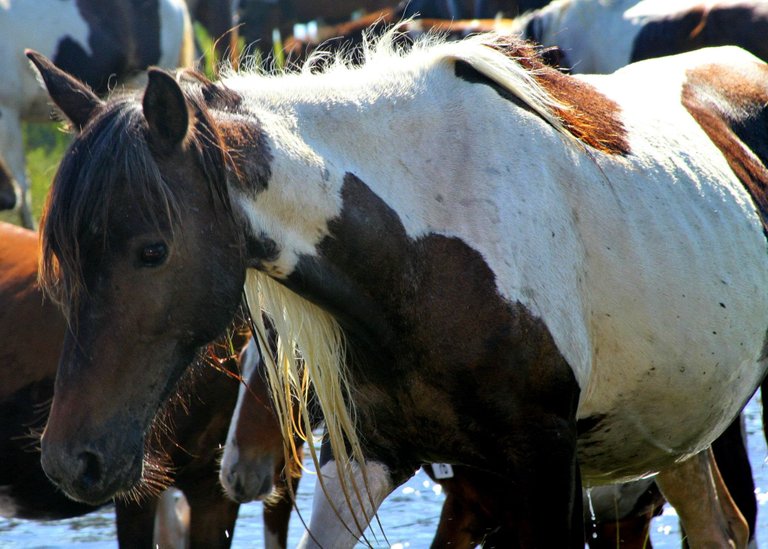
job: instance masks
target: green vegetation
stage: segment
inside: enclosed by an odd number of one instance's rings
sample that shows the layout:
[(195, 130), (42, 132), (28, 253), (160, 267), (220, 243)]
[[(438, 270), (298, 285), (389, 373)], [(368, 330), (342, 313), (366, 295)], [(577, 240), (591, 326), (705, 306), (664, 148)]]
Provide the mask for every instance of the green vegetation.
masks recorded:
[[(71, 139), (71, 135), (64, 132), (60, 124), (52, 123), (25, 123), (23, 129), (27, 171), (27, 175), (31, 185), (32, 203), (32, 211), (35, 218), (39, 220), (43, 205), (50, 185), (60, 161)], [(0, 216), (0, 220), (19, 224), (18, 215), (2, 212)]]

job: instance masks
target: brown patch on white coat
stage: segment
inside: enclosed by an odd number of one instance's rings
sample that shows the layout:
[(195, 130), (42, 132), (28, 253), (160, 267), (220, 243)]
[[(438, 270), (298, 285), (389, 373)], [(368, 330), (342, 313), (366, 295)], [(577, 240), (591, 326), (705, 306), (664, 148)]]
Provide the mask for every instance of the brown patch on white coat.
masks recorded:
[(731, 168), (747, 190), (754, 201), (765, 230), (768, 234), (768, 149), (764, 144), (768, 132), (768, 65), (756, 61), (753, 67), (726, 67), (722, 65), (714, 65), (690, 70), (682, 94), (682, 103), (723, 154)]
[[(593, 148), (606, 154), (625, 155), (631, 153), (626, 132), (620, 117), (620, 107), (615, 102), (599, 92), (589, 84), (564, 74), (551, 66), (545, 60), (546, 50), (537, 49), (532, 43), (511, 40), (494, 44), (496, 48), (517, 61), (524, 67), (529, 70), (536, 81), (558, 103), (554, 107), (555, 113), (567, 131), (579, 140)], [(495, 89), (504, 97), (519, 103), (519, 101), (510, 94), (494, 84)], [(472, 81), (477, 81), (477, 72), (469, 69), (475, 75), (460, 74), (458, 75)]]

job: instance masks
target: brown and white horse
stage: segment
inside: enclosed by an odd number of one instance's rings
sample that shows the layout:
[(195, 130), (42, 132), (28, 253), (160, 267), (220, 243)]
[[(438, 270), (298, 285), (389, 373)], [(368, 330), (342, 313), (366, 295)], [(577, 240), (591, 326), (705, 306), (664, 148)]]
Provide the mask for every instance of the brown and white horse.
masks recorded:
[[(44, 298), (37, 284), (38, 234), (0, 221), (0, 338), (3, 342), (0, 378), (0, 516), (40, 520), (74, 517), (93, 511), (96, 507), (71, 500), (49, 482), (41, 468), (37, 439), (31, 432), (42, 429), (53, 395), (54, 379), (66, 327), (65, 320), (54, 304)], [(236, 381), (211, 367), (194, 370), (186, 385), (189, 393), (163, 416), (170, 432), (158, 436), (152, 443), (152, 450), (172, 472), (167, 480), (155, 477), (154, 481), (173, 484), (183, 491), (191, 509), (193, 519), (188, 536), (192, 547), (230, 547), (239, 505), (222, 496), (217, 480), (218, 448), (223, 443), (237, 392)], [(122, 499), (116, 501), (117, 533), (122, 547), (151, 547), (158, 500), (146, 493), (140, 500)], [(234, 360), (227, 360), (231, 352), (216, 346), (214, 355), (223, 360), (222, 368), (235, 371)]]
[(48, 121), (50, 112), (47, 101), (24, 54), (24, 48), (34, 48), (49, 57), (59, 66), (85, 82), (98, 93), (102, 94), (134, 78), (153, 65), (169, 68), (189, 67), (193, 64), (194, 48), (187, 7), (183, 0), (150, 0), (142, 2), (127, 2), (120, 0), (6, 0), (0, 4), (0, 66), (4, 69), (0, 81), (0, 155), (12, 173), (16, 187), (15, 205), (21, 216), (22, 224), (30, 228), (35, 224), (30, 210), (28, 182), (26, 176), (21, 121)]
[(526, 14), (517, 19), (515, 26), (527, 38), (546, 46), (558, 46), (562, 52), (562, 65), (578, 73), (609, 73), (632, 62), (714, 46), (735, 45), (743, 48), (764, 60), (768, 60), (768, 5), (764, 0), (674, 0), (616, 0), (608, 2), (600, 0), (556, 0), (542, 8)]
[[(543, 65), (528, 46), (488, 34), (460, 42), (416, 44), (407, 54), (391, 50), (386, 36), (363, 65), (274, 77), (242, 73), (213, 84), (194, 74), (151, 71), (145, 94), (103, 101), (40, 56), (30, 52), (56, 102), (80, 129), (53, 183), (43, 229), (43, 281), (63, 305), (73, 328), (64, 344), (51, 413), (42, 441), (42, 468), (63, 491), (82, 501), (98, 504), (139, 480), (146, 429), (198, 348), (228, 326), (246, 292), (255, 322), (264, 308), (278, 332), (278, 359), (270, 365), (273, 396), (287, 437), (293, 436), (292, 405), (300, 400), (304, 427), (310, 425), (308, 395), (317, 395), (335, 458), (323, 465), (313, 511), (306, 545), (352, 546), (382, 500), (423, 462), (457, 463), (488, 472), (514, 492), (503, 515), (518, 546), (583, 547), (582, 486), (634, 479), (658, 472), (659, 486), (687, 523), (691, 543), (742, 544), (747, 538), (732, 509), (701, 509), (667, 479), (686, 471), (720, 492), (711, 475), (709, 446), (733, 420), (764, 377), (768, 320), (766, 215), (768, 66), (737, 47), (710, 49), (638, 63), (606, 76), (569, 77)], [(326, 528), (338, 514), (349, 528)]]

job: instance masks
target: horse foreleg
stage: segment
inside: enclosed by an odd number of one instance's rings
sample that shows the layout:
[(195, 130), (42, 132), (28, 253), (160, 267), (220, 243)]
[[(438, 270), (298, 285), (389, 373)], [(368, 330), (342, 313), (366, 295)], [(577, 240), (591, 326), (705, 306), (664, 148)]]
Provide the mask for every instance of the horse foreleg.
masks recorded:
[(273, 483), (274, 487), (273, 492), (263, 503), (264, 543), (265, 549), (286, 549), (290, 518), (294, 503), (294, 496), (297, 492), (301, 476), (293, 476), (290, 471), (284, 470), (282, 461), (278, 470), (274, 472)]
[(204, 549), (226, 549), (231, 546), (239, 508), (239, 504), (230, 500), (223, 494), (214, 470), (210, 470), (209, 474), (188, 480), (181, 487), (190, 507), (189, 546), (193, 549), (197, 548)]
[(336, 460), (330, 460), (321, 467), (315, 492), (309, 528), (299, 544), (299, 548), (328, 548), (341, 549), (354, 547), (383, 501), (393, 490), (394, 486), (387, 467), (377, 462), (366, 462), (365, 476), (359, 464), (352, 462), (348, 468), (352, 478), (345, 483), (340, 480)]
[(158, 498), (149, 498), (142, 500), (140, 504), (135, 502), (129, 502), (121, 498), (115, 500), (115, 507), (118, 543), (120, 547), (129, 547), (139, 549), (153, 549), (153, 536), (155, 519), (158, 502)]
[(659, 473), (656, 480), (659, 487), (669, 503), (674, 507), (687, 534), (689, 546), (697, 548), (718, 548), (727, 547), (740, 548), (747, 547), (749, 532), (746, 522), (733, 501), (718, 471), (711, 449), (708, 449)]

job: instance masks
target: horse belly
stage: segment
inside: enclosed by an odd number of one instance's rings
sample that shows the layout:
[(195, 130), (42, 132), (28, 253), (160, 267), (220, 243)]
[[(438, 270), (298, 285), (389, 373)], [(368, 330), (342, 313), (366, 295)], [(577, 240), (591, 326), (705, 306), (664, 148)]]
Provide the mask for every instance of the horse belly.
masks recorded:
[(754, 392), (765, 372), (764, 352), (768, 327), (768, 258), (765, 234), (750, 198), (731, 175), (688, 181), (678, 180), (673, 184), (648, 181), (617, 210), (615, 219), (603, 219), (603, 234), (587, 232), (591, 301), (592, 373), (579, 409), (580, 433), (579, 452), (585, 478), (594, 482), (625, 479), (655, 472), (674, 460), (705, 448), (724, 430)]

